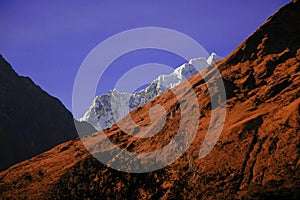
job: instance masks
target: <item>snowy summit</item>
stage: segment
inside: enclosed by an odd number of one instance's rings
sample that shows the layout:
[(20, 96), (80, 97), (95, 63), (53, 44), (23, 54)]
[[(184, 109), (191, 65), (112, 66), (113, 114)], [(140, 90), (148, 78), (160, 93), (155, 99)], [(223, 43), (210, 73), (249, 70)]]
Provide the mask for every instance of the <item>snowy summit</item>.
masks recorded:
[(115, 89), (110, 91), (106, 94), (96, 97), (88, 110), (80, 120), (81, 121), (85, 121), (89, 123), (94, 126), (97, 130), (101, 130), (110, 127), (126, 115), (132, 110), (146, 103), (154, 98), (159, 95), (166, 92), (184, 81), (188, 78), (198, 73), (202, 69), (206, 68), (208, 66), (213, 64), (218, 61), (224, 58), (218, 56), (213, 52), (207, 59), (203, 58), (195, 58), (175, 69), (171, 74), (165, 75), (161, 75), (153, 81), (149, 86), (144, 89), (139, 91), (132, 94), (124, 92), (120, 92)]

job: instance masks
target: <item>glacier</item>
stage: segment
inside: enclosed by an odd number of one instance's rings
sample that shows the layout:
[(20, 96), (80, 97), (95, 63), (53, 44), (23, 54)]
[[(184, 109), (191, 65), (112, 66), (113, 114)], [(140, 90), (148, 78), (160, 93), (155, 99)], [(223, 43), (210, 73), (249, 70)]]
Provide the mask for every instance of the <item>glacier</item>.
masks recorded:
[(107, 128), (109, 128), (118, 121), (125, 116), (132, 110), (144, 104), (153, 99), (157, 96), (161, 94), (166, 92), (184, 81), (188, 78), (196, 74), (201, 70), (224, 58), (219, 56), (214, 53), (212, 53), (207, 59), (202, 57), (192, 59), (188, 62), (175, 69), (171, 74), (165, 75), (161, 75), (151, 82), (150, 85), (143, 89), (132, 94), (125, 92), (121, 92), (115, 89), (109, 91), (108, 94), (104, 94), (100, 96), (96, 96), (91, 106), (80, 120), (81, 121), (85, 121), (93, 125), (95, 129), (100, 130)]

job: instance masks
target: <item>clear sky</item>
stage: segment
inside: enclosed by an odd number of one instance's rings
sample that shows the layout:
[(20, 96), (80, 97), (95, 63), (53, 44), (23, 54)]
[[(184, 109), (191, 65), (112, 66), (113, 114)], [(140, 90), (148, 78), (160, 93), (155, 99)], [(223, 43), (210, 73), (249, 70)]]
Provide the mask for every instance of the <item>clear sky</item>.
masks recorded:
[[(76, 74), (83, 60), (92, 49), (102, 41), (117, 33), (134, 28), (150, 26), (169, 28), (179, 31), (191, 37), (197, 41), (209, 52), (215, 52), (219, 55), (226, 56), (240, 43), (260, 26), (270, 16), (283, 5), (290, 1), (284, 0), (279, 1), (271, 0), (218, 0), (176, 0), (170, 1), (154, 0), (150, 1), (134, 0), (123, 1), (119, 0), (109, 1), (28, 1), (0, 0), (0, 53), (13, 67), (20, 75), (28, 76), (44, 90), (61, 100), (67, 108), (71, 110), (73, 85)], [(185, 61), (169, 53), (155, 50), (146, 50), (132, 53), (122, 57), (113, 64), (106, 73), (108, 78), (100, 84), (97, 93), (101, 95), (114, 87), (114, 82), (120, 74), (124, 66), (134, 66), (138, 64), (153, 62), (163, 63), (176, 68)]]

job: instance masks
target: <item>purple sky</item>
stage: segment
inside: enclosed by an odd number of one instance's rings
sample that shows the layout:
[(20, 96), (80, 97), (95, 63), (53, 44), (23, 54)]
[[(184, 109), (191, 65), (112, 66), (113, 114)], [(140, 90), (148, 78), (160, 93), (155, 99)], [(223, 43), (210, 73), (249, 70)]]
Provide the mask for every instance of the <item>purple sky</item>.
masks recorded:
[[(173, 29), (181, 32), (191, 37), (200, 43), (209, 53), (214, 52), (222, 56), (226, 56), (240, 43), (253, 32), (271, 15), (279, 8), (290, 1), (259, 0), (243, 1), (239, 0), (227, 1), (198, 0), (166, 1), (58, 1), (18, 1), (9, 0), (0, 2), (0, 52), (19, 74), (31, 77), (35, 83), (39, 85), (50, 94), (60, 99), (67, 108), (71, 110), (73, 85), (76, 74), (83, 60), (92, 49), (102, 41), (117, 33), (134, 28), (149, 26), (155, 26)], [(107, 72), (106, 80), (99, 83), (98, 94), (106, 93), (110, 89), (112, 89), (117, 78), (127, 68), (140, 64), (154, 62), (166, 64), (173, 67), (177, 67), (185, 61), (167, 52), (155, 50), (145, 50), (131, 53), (122, 57), (112, 64)]]

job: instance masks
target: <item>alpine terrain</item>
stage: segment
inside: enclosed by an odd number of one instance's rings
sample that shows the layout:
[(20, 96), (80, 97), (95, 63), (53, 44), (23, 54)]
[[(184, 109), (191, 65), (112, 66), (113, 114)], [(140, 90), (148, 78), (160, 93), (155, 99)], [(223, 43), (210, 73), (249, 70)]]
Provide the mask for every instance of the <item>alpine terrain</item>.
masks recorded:
[[(59, 145), (44, 153), (23, 162), (19, 163), (0, 173), (0, 195), (2, 199), (300, 199), (300, 87), (300, 1), (293, 1), (280, 9), (224, 59), (216, 63), (216, 67), (208, 67), (202, 72), (194, 75), (174, 88), (163, 93), (132, 111), (119, 121), (126, 123), (131, 119), (140, 126), (131, 135), (127, 134), (116, 124), (102, 131), (106, 137), (118, 147), (131, 152), (140, 153), (136, 158), (150, 152), (161, 149), (172, 141), (181, 126), (185, 128), (185, 135), (190, 135), (195, 128), (197, 133), (187, 151), (175, 161), (162, 169), (146, 173), (128, 173), (112, 169), (98, 161), (86, 150), (81, 140), (75, 139)], [(226, 120), (221, 134), (216, 144), (206, 156), (199, 157), (200, 148), (211, 145), (204, 141), (214, 111), (220, 109), (212, 105), (208, 87), (217, 92), (219, 88), (214, 88), (217, 77), (217, 68), (220, 72), (226, 89)], [(150, 119), (152, 105), (161, 105), (166, 112), (165, 124), (159, 130), (162, 120), (159, 116)], [(144, 138), (134, 137), (135, 134), (143, 135), (147, 125), (158, 131), (157, 134)], [(198, 99), (197, 106), (188, 106), (194, 103), (187, 89), (187, 84), (191, 85)], [(96, 147), (105, 148), (101, 140), (94, 140)], [(186, 101), (179, 105), (178, 95), (185, 97)], [(121, 156), (118, 154), (108, 161), (112, 164)], [(193, 116), (196, 112), (201, 113), (194, 124)], [(86, 138), (96, 138), (102, 133), (98, 132)], [(127, 160), (128, 168), (135, 161)], [(47, 129), (41, 129), (41, 134), (50, 131)], [(161, 159), (166, 159), (167, 155), (162, 155)]]
[(126, 115), (131, 111), (140, 106), (146, 103), (154, 98), (159, 95), (164, 93), (183, 82), (188, 78), (198, 73), (199, 73), (200, 69), (203, 69), (213, 64), (217, 61), (221, 60), (223, 58), (213, 53), (206, 59), (204, 58), (198, 58), (192, 59), (187, 63), (175, 69), (173, 73), (166, 75), (161, 75), (152, 82), (149, 86), (142, 90), (131, 94), (124, 92), (120, 92), (116, 89), (112, 90), (107, 94), (102, 95), (95, 98), (92, 105), (80, 120), (81, 121), (85, 121), (91, 124), (98, 130), (109, 128), (118, 121)]

